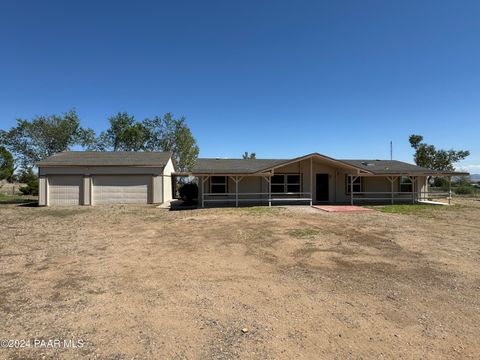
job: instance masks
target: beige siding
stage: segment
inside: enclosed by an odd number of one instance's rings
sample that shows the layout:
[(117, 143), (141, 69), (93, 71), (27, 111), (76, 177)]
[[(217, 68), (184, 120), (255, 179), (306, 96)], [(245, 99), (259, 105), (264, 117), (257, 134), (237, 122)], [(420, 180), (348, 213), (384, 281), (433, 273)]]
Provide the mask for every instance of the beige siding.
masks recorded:
[(47, 184), (47, 178), (44, 176), (40, 176), (39, 179), (39, 206), (44, 206), (48, 205), (47, 200), (47, 193), (48, 189)]
[(163, 202), (169, 201), (172, 200), (172, 182), (171, 173), (175, 171), (172, 160), (170, 158), (163, 170)]
[(89, 176), (84, 176), (83, 181), (83, 205), (91, 205), (91, 177)]
[(153, 185), (153, 189), (152, 194), (153, 192), (153, 198), (152, 202), (155, 203), (162, 203), (164, 202), (163, 198), (164, 192), (163, 187), (163, 183), (164, 177), (162, 176), (154, 176), (152, 177)]

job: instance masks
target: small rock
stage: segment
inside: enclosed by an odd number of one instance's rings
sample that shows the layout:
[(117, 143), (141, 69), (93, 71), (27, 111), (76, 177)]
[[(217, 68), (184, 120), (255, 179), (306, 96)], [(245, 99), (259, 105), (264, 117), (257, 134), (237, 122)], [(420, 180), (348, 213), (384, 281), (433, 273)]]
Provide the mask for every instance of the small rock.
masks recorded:
[(242, 330), (242, 333), (248, 333), (249, 329), (248, 331), (248, 328), (242, 328), (241, 332)]

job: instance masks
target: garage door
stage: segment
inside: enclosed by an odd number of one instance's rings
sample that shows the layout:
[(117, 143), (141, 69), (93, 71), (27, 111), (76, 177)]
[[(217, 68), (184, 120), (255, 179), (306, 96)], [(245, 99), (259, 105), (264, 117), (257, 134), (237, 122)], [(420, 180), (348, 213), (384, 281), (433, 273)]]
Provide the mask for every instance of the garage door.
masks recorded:
[(84, 179), (80, 176), (63, 176), (57, 175), (55, 176), (48, 176), (48, 181), (49, 189), (48, 193), (49, 199), (49, 205), (59, 206), (80, 205), (82, 181)]
[(109, 175), (107, 176), (93, 176), (93, 204), (114, 204), (137, 203), (147, 204), (152, 181), (152, 176), (134, 175)]

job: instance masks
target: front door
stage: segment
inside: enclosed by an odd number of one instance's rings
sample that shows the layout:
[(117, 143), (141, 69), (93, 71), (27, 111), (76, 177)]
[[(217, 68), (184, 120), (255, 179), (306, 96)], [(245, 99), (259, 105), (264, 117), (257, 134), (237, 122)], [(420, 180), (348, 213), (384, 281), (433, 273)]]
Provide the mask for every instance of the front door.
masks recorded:
[(329, 201), (329, 175), (327, 174), (316, 174), (316, 200), (319, 201)]

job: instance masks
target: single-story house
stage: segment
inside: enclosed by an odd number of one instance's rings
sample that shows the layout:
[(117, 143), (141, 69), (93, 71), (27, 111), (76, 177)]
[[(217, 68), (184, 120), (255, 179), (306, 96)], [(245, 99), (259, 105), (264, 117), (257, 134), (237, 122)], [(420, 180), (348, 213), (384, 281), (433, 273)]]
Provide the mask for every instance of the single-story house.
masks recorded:
[(202, 207), (214, 204), (228, 204), (237, 206), (242, 203), (273, 204), (271, 203), (350, 204), (362, 202), (414, 202), (430, 199), (434, 196), (450, 197), (450, 192), (446, 194), (430, 194), (428, 179), (431, 175), (448, 177), (462, 175), (467, 175), (467, 173), (436, 171), (396, 160), (354, 160), (336, 159), (317, 153), (307, 155), (291, 159), (243, 159), (199, 158), (195, 166), (189, 175), (197, 177), (199, 185), (199, 202)]
[(241, 159), (199, 158), (191, 172), (175, 173), (170, 153), (160, 152), (63, 152), (52, 156), (38, 163), (40, 181), (39, 205), (88, 205), (122, 203), (162, 203), (172, 199), (172, 176), (196, 177), (199, 188), (199, 206), (254, 204), (270, 205), (283, 203), (318, 204), (352, 204), (362, 202), (416, 202), (426, 200), (438, 195), (450, 198), (450, 193), (432, 194), (429, 190), (428, 177), (433, 176), (449, 177), (469, 174), (458, 172), (441, 172), (394, 160), (341, 160), (315, 153), (291, 159)]
[(56, 154), (36, 164), (39, 170), (39, 205), (85, 205), (131, 203), (162, 203), (172, 199), (172, 185), (171, 174), (175, 171), (170, 152), (95, 152), (69, 151)]

